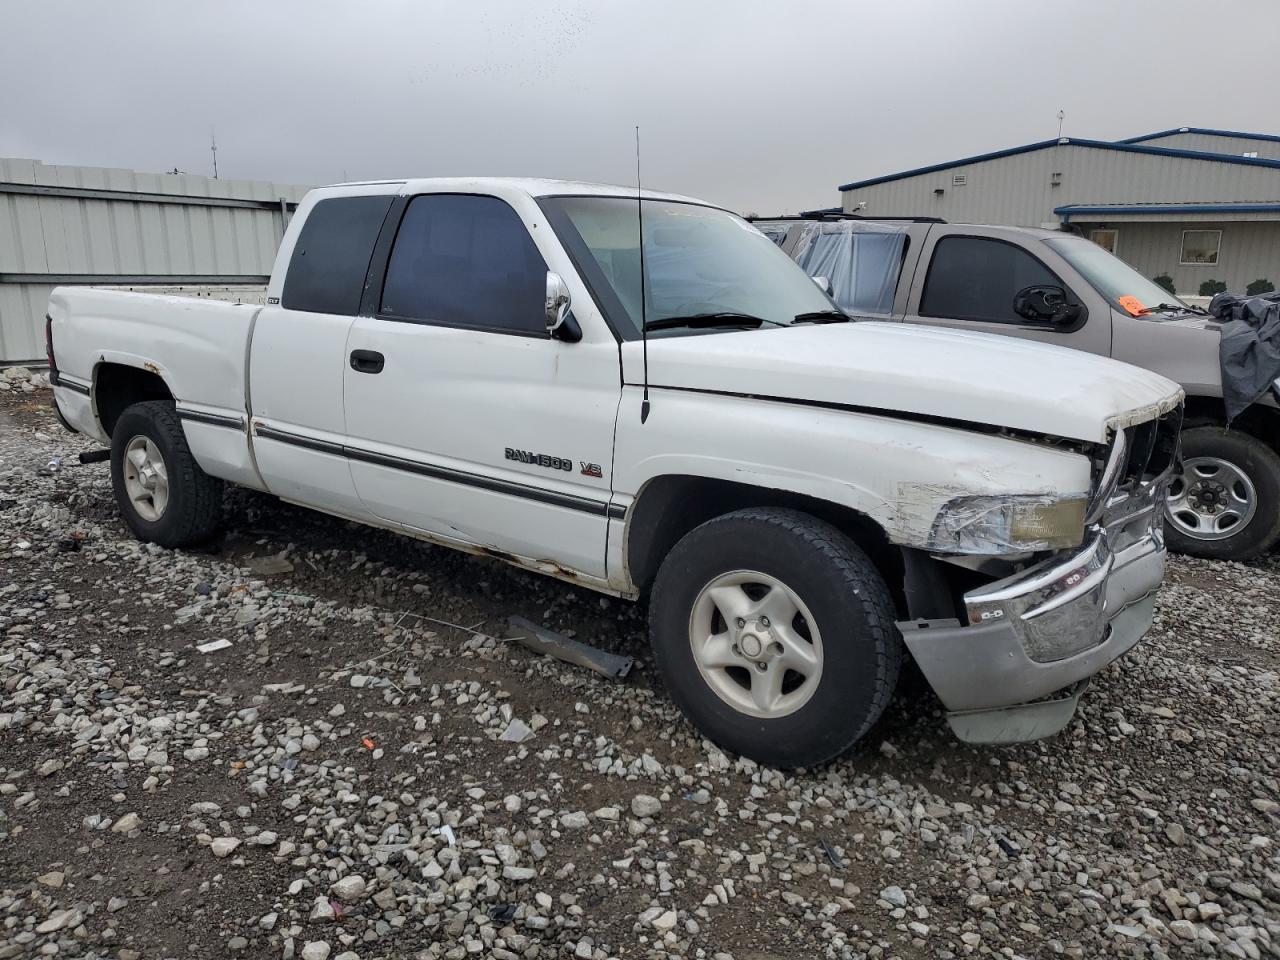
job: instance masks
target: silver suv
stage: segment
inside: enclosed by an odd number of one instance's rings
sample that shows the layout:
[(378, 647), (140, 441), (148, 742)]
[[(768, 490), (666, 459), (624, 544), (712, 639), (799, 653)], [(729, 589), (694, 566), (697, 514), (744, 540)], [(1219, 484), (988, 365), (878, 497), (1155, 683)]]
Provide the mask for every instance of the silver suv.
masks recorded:
[(755, 225), (827, 288), (840, 307), (852, 315), (989, 332), (1052, 343), (1118, 359), (1160, 373), (1182, 384), (1187, 396), (1180, 466), (1173, 477), (1166, 506), (1166, 533), (1169, 546), (1181, 553), (1220, 559), (1245, 560), (1262, 554), (1280, 541), (1280, 413), (1274, 394), (1263, 396), (1227, 425), (1219, 357), (1220, 323), (1201, 308), (1188, 305), (1089, 240), (1069, 233), (1022, 227), (947, 223), (936, 219), (870, 220), (840, 214), (809, 218), (755, 220)]

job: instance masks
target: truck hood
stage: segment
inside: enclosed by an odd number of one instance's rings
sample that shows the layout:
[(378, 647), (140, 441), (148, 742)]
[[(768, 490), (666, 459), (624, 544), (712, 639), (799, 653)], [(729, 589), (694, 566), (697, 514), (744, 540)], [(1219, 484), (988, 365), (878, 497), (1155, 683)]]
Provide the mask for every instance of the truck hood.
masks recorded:
[[(995, 335), (887, 322), (857, 322), (651, 338), (649, 342), (649, 383), (655, 387), (686, 389), (905, 414), (1018, 430), (1088, 442), (1108, 442), (1111, 430), (1153, 418), (1178, 404), (1183, 392), (1178, 384), (1159, 375), (1128, 364), (1069, 349)], [(627, 357), (627, 382), (639, 383), (639, 365)]]

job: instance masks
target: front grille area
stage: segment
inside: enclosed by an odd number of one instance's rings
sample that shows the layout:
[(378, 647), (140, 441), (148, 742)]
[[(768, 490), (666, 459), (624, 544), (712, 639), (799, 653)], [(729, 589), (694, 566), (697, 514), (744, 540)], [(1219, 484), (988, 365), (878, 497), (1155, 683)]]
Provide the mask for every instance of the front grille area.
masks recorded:
[(1124, 432), (1128, 454), (1117, 485), (1122, 489), (1131, 488), (1144, 484), (1163, 474), (1172, 467), (1177, 456), (1180, 428), (1183, 415), (1182, 404), (1158, 418), (1125, 428)]
[(1161, 417), (1125, 428), (1111, 451), (1124, 457), (1113, 481), (1105, 482), (1105, 489), (1100, 491), (1105, 499), (1099, 506), (1100, 519), (1111, 549), (1118, 554), (1135, 545), (1152, 538), (1162, 543), (1163, 508), (1167, 491), (1167, 479), (1177, 461), (1183, 408), (1180, 404)]

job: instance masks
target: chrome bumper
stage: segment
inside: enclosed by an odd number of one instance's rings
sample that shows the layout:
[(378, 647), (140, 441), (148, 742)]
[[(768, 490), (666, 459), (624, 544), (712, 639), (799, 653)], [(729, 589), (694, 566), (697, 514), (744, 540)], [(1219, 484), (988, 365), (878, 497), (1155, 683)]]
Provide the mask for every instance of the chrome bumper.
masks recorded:
[[(911, 654), (949, 712), (951, 727), (963, 740), (988, 743), (1016, 742), (1054, 734), (1069, 721), (1086, 680), (1135, 645), (1151, 626), (1155, 594), (1164, 576), (1165, 554), (1162, 527), (1167, 475), (1110, 500), (1083, 547), (1067, 557), (1052, 557), (1024, 571), (966, 594), (963, 601), (970, 622), (917, 620), (898, 623)], [(1056, 692), (1063, 693), (1058, 699), (1041, 700)]]

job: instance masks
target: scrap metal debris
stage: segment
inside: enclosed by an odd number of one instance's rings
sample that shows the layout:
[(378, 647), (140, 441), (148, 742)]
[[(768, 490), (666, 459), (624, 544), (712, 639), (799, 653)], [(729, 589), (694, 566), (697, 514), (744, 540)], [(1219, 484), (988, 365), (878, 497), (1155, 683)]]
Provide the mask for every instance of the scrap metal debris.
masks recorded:
[(565, 662), (584, 667), (610, 679), (624, 679), (634, 664), (634, 658), (620, 656), (580, 642), (540, 626), (520, 616), (510, 616), (507, 621), (514, 634), (513, 639), (529, 649)]
[(232, 646), (231, 641), (224, 639), (216, 639), (196, 646), (197, 651), (203, 654), (209, 653), (228, 648)]

